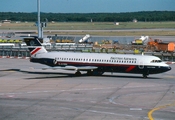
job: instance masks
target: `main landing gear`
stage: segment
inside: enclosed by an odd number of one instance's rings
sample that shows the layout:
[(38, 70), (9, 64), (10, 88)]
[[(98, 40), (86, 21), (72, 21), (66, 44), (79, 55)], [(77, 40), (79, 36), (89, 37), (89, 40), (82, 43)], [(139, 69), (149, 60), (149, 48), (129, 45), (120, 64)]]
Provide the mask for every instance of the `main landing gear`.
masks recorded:
[(75, 74), (76, 76), (80, 76), (81, 74), (80, 70), (79, 72), (78, 70)]
[(91, 75), (96, 76), (100, 76), (105, 72), (99, 71), (87, 71), (87, 75), (89, 76), (93, 76)]
[[(105, 72), (99, 71), (89, 71), (91, 70), (87, 71), (87, 75), (90, 76), (94, 75), (95, 76), (99, 76), (103, 74)], [(81, 72), (80, 71), (76, 71), (75, 74), (77, 76), (81, 76)]]

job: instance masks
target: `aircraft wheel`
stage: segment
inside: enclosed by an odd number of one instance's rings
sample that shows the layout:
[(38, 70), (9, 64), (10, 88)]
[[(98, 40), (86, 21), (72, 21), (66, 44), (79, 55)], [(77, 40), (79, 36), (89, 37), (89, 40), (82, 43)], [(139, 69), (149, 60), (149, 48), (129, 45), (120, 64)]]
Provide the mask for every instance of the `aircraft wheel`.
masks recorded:
[(146, 70), (143, 74), (143, 78), (147, 78), (149, 74), (149, 69), (147, 72)]
[(147, 78), (149, 76), (147, 74), (143, 74), (143, 78)]
[(94, 72), (93, 74), (96, 76), (100, 76), (105, 72)]
[(80, 70), (79, 72), (78, 70), (75, 74), (76, 76), (80, 76), (81, 74)]

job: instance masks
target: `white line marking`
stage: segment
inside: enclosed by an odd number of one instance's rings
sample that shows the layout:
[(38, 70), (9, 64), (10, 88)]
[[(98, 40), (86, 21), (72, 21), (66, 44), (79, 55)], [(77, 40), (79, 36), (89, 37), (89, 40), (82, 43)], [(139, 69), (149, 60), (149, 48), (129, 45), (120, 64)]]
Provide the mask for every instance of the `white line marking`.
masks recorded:
[(143, 109), (141, 108), (130, 108), (130, 110), (133, 110), (138, 111)]
[(63, 92), (76, 91), (86, 91), (97, 90), (101, 90), (112, 89), (116, 89), (116, 87), (108, 87), (106, 88), (97, 88), (83, 89), (75, 89), (63, 90), (59, 90), (55, 91), (57, 90), (45, 91), (47, 90), (43, 91), (32, 91), (22, 92), (8, 93), (0, 93), (0, 96), (7, 95), (11, 95), (24, 94), (32, 94), (41, 93), (45, 93), (58, 92)]

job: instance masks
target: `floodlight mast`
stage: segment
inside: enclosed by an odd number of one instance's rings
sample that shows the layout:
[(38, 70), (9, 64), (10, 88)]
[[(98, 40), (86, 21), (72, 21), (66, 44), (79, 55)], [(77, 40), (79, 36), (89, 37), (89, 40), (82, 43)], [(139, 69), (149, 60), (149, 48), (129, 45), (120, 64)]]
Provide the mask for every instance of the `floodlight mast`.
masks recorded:
[(37, 5), (38, 17), (38, 25), (37, 23), (38, 29), (38, 38), (41, 38), (41, 30), (40, 17), (40, 0), (37, 0)]

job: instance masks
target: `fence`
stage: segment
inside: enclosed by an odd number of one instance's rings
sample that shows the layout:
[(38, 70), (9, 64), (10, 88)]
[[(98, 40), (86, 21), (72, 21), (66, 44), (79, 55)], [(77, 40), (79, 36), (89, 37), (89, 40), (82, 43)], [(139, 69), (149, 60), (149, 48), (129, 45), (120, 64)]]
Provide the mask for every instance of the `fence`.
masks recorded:
[(10, 47), (12, 48), (1, 47), (0, 50), (0, 58), (21, 58), (25, 59), (30, 58), (30, 54), (27, 48), (22, 48), (24, 49), (20, 48), (14, 48)]
[[(45, 48), (49, 51), (73, 51), (86, 52), (90, 52), (107, 53), (124, 54), (135, 54), (135, 52), (133, 51), (124, 50), (110, 49), (106, 49), (104, 50), (99, 48), (93, 49), (93, 46), (91, 45), (86, 45), (80, 44), (82, 45), (78, 45), (74, 44), (76, 45), (63, 45), (49, 46), (45, 46)], [(4, 46), (0, 46), (0, 58), (21, 58), (25, 59), (30, 58), (30, 53), (27, 47), (17, 47), (9, 46), (11, 47)], [(153, 55), (158, 57), (165, 61), (175, 61), (175, 53), (168, 53), (152, 52), (146, 52), (143, 54), (148, 55)], [(139, 54), (141, 54), (140, 52)]]

